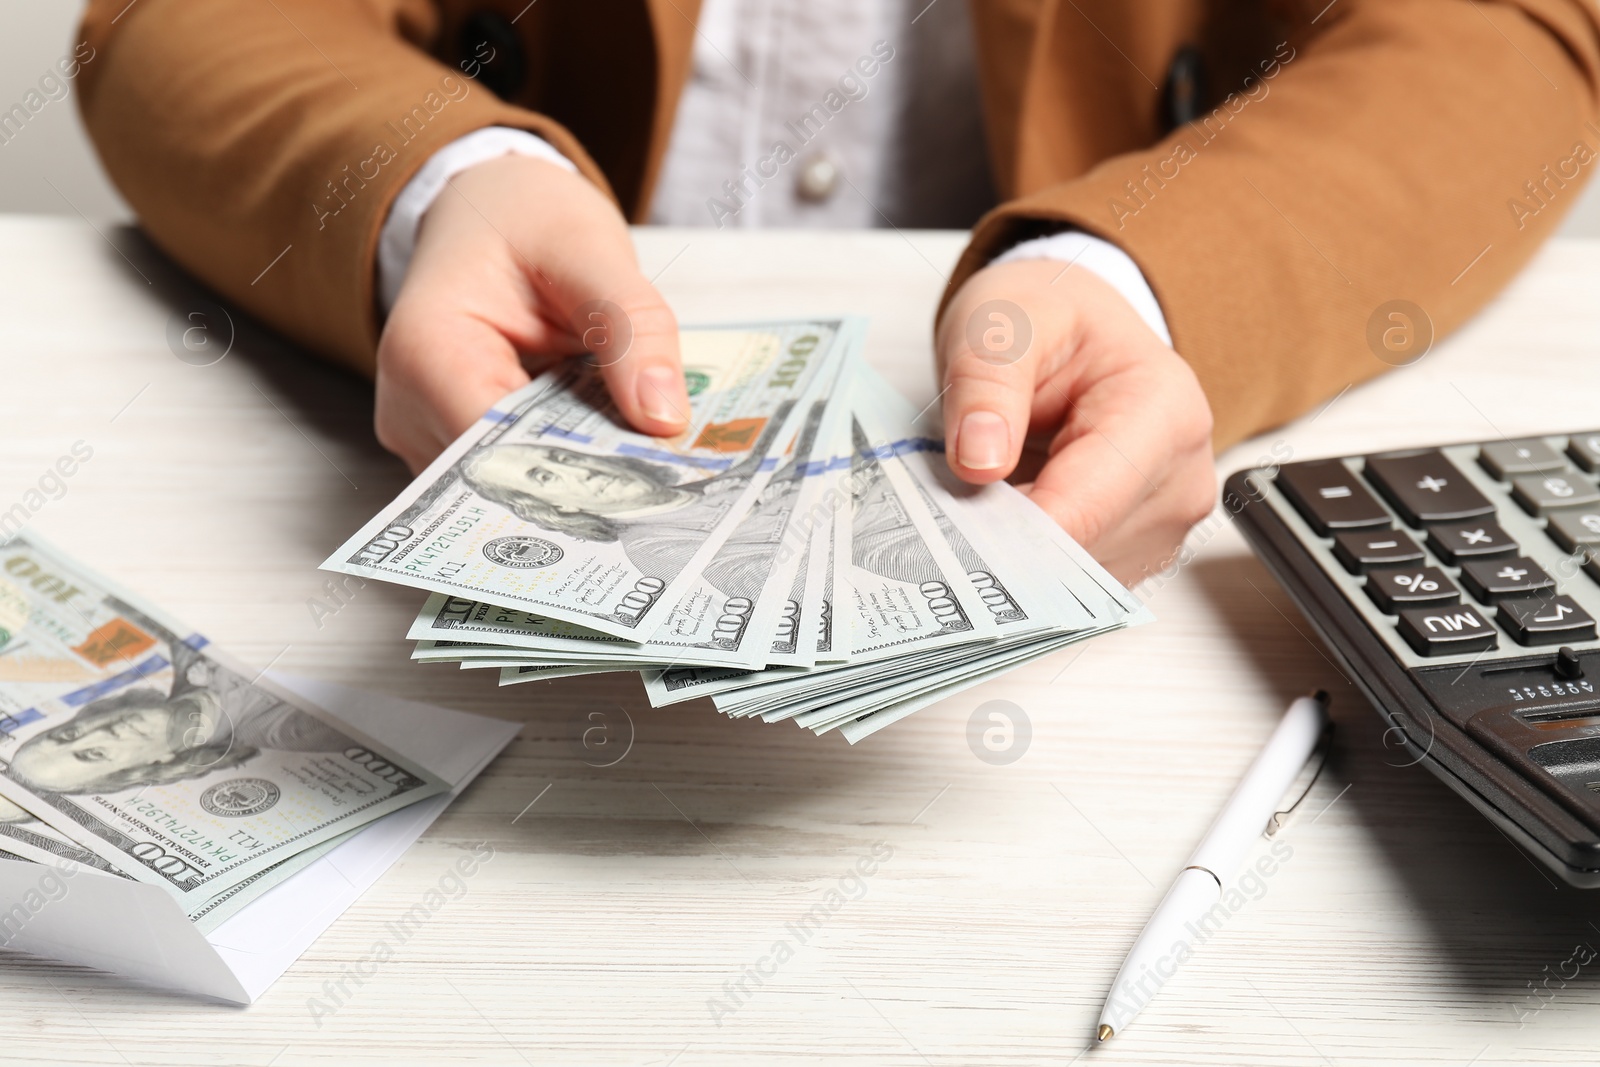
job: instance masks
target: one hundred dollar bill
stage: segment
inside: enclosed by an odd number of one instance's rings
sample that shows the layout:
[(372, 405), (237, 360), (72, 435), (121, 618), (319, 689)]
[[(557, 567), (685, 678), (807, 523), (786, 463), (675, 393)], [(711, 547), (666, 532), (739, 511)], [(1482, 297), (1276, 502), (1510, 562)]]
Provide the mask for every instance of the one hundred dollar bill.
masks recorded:
[[(819, 463), (821, 478), (792, 517), (783, 545), (796, 553), (787, 596), (779, 606), (781, 613), (767, 654), (765, 671), (718, 665), (693, 665), (680, 662), (641, 672), (651, 704), (661, 706), (755, 683), (774, 676), (797, 675), (823, 662), (843, 665), (842, 651), (834, 652), (833, 601), (836, 588), (844, 589), (844, 577), (838, 573), (836, 550), (841, 534), (848, 545), (849, 499), (838, 475), (850, 466), (848, 447), (839, 448), (837, 440)], [(840, 429), (849, 430), (848, 405), (841, 404)]]
[[(791, 628), (799, 626), (800, 604), (793, 600), (794, 580), (809, 543), (789, 535), (793, 526), (815, 496), (826, 471), (822, 449), (828, 442), (829, 393), (836, 392), (838, 373), (826, 379), (830, 389), (808, 398), (804, 422), (782, 466), (701, 573), (687, 588), (640, 653), (654, 662), (760, 667), (769, 660), (774, 638), (786, 616)], [(835, 420), (842, 405), (834, 403)]]
[(0, 649), (0, 791), (8, 802), (0, 818), (26, 829), (32, 819), (136, 880), (165, 887), (190, 911), (295, 855), (448, 788), (447, 783), (303, 700), (246, 671), (157, 610), (24, 532), (0, 548), (0, 582), (28, 603), (27, 621)]
[(799, 555), (780, 625), (773, 637), (765, 670), (750, 670), (718, 665), (673, 664), (663, 669), (641, 671), (649, 700), (658, 707), (785, 677), (803, 676), (805, 671), (823, 663), (843, 665), (846, 642), (834, 643), (834, 592), (845, 588), (840, 555), (848, 555), (851, 501), (845, 477), (851, 467), (851, 386), (861, 364), (853, 360), (846, 368), (823, 425), (824, 445), (812, 466), (816, 478), (784, 536), (784, 546)]
[(681, 346), (690, 393), (689, 429), (676, 439), (656, 439), (625, 428), (596, 370), (572, 360), (504, 399), (324, 563), (323, 567), (526, 611), (640, 643), (651, 635), (744, 517), (777, 465), (773, 454), (787, 446), (806, 414), (803, 401), (829, 373), (860, 329), (855, 319), (777, 323), (682, 331)]
[(995, 637), (998, 626), (960, 562), (945, 541), (935, 521), (914, 493), (904, 492), (888, 474), (858, 420), (853, 420), (851, 547), (848, 603), (835, 605), (835, 616), (847, 619), (851, 661), (855, 661)]
[(836, 538), (848, 545), (850, 513), (849, 497), (842, 478), (850, 470), (850, 386), (863, 363), (855, 359), (846, 366), (834, 404), (830, 405), (823, 428), (824, 445), (812, 462), (813, 479), (785, 535), (785, 548), (792, 546), (798, 558), (790, 584), (790, 592), (783, 604), (783, 622), (774, 636), (766, 664), (777, 667), (810, 667), (819, 662), (839, 658), (833, 653), (832, 618), (835, 585), (842, 584), (835, 549)]

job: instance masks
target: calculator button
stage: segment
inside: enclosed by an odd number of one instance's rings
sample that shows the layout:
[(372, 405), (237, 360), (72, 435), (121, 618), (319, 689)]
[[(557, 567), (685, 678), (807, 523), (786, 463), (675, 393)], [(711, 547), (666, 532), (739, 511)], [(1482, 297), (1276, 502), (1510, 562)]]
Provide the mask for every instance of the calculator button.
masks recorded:
[(1391, 516), (1343, 463), (1336, 459), (1292, 464), (1281, 468), (1276, 483), (1320, 536), (1329, 536), (1333, 531), (1391, 525)]
[(1567, 453), (1583, 470), (1593, 473), (1600, 471), (1600, 432), (1582, 434), (1576, 434), (1571, 437), (1568, 444)]
[(1553, 508), (1585, 506), (1600, 502), (1600, 491), (1586, 479), (1572, 471), (1519, 476), (1513, 479), (1513, 496), (1522, 507), (1531, 514), (1538, 515)]
[(1435, 567), (1418, 567), (1393, 570), (1372, 571), (1366, 583), (1367, 592), (1378, 607), (1387, 614), (1395, 614), (1406, 608), (1437, 604), (1451, 604), (1459, 600), (1459, 591), (1443, 571)]
[(1523, 440), (1484, 444), (1480, 451), (1480, 462), (1491, 475), (1500, 480), (1508, 480), (1511, 475), (1543, 472), (1563, 469), (1566, 465), (1562, 457), (1543, 440)]
[(1334, 535), (1334, 554), (1352, 574), (1364, 573), (1368, 568), (1398, 566), (1414, 563), (1423, 563), (1425, 554), (1408, 533), (1390, 529), (1374, 531), (1341, 532)]
[(1510, 600), (1500, 603), (1498, 613), (1501, 624), (1518, 643), (1525, 645), (1561, 644), (1595, 639), (1596, 621), (1567, 595)]
[(1434, 449), (1408, 455), (1367, 458), (1366, 474), (1410, 526), (1419, 526), (1430, 523), (1457, 521), (1494, 513), (1495, 507), (1441, 451)]
[(1400, 611), (1398, 626), (1400, 633), (1419, 654), (1426, 656), (1449, 655), (1494, 650), (1498, 645), (1497, 635), (1492, 623), (1477, 609), (1469, 605), (1448, 605), (1436, 608), (1413, 608)]
[(1473, 597), (1482, 602), (1493, 603), (1504, 598), (1533, 596), (1543, 593), (1554, 593), (1555, 583), (1546, 572), (1530, 559), (1520, 556), (1488, 560), (1479, 559), (1462, 562), (1461, 580)]
[(1577, 551), (1583, 548), (1600, 548), (1600, 507), (1550, 511), (1547, 531), (1553, 540), (1567, 551)]
[(1471, 522), (1434, 526), (1429, 529), (1427, 541), (1429, 547), (1446, 562), (1454, 566), (1464, 559), (1518, 552), (1520, 546), (1492, 519)]

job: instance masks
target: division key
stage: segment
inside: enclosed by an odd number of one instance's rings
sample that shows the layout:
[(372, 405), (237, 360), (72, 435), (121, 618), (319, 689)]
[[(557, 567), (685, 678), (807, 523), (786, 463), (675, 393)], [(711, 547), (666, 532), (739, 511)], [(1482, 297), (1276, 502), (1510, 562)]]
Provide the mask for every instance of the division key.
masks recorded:
[(1320, 536), (1330, 536), (1337, 531), (1391, 526), (1391, 516), (1343, 463), (1337, 460), (1322, 460), (1288, 464), (1280, 470), (1275, 482), (1306, 520)]
[(1366, 475), (1409, 524), (1416, 528), (1430, 523), (1451, 522), (1493, 514), (1496, 508), (1440, 450), (1432, 449), (1406, 454), (1367, 458)]

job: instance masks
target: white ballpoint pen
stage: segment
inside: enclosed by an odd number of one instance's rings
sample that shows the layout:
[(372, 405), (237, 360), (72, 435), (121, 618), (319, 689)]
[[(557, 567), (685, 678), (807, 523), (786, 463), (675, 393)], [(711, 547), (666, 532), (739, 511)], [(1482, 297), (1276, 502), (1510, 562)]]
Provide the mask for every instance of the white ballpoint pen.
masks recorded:
[(1118, 973), (1100, 1015), (1096, 1038), (1103, 1042), (1122, 1030), (1176, 971), (1177, 964), (1192, 954), (1192, 945), (1221, 901), (1225, 879), (1233, 879), (1258, 836), (1267, 828), (1285, 794), (1305, 766), (1327, 725), (1328, 694), (1321, 692), (1294, 701), (1138, 937)]

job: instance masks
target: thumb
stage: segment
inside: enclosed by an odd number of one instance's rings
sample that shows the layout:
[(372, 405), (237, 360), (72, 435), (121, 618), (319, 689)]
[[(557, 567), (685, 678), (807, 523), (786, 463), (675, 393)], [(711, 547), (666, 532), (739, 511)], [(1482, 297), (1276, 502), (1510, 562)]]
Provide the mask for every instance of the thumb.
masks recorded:
[(499, 329), (474, 316), (449, 314), (436, 308), (405, 303), (392, 313), (380, 340), (376, 376), (375, 428), (380, 444), (401, 457), (415, 474), (477, 421), (497, 401), (529, 380), (515, 349)]
[(1004, 479), (1016, 467), (1029, 426), (1041, 343), (1026, 313), (1016, 304), (1007, 300), (961, 301), (942, 324), (939, 348), (940, 363), (944, 366), (944, 413), (947, 461), (954, 472), (965, 481), (982, 484)]
[(587, 259), (550, 278), (555, 305), (574, 336), (593, 359), (625, 419), (636, 429), (653, 436), (672, 437), (688, 428), (690, 410), (681, 361), (676, 317), (658, 291), (631, 263), (607, 264)]

